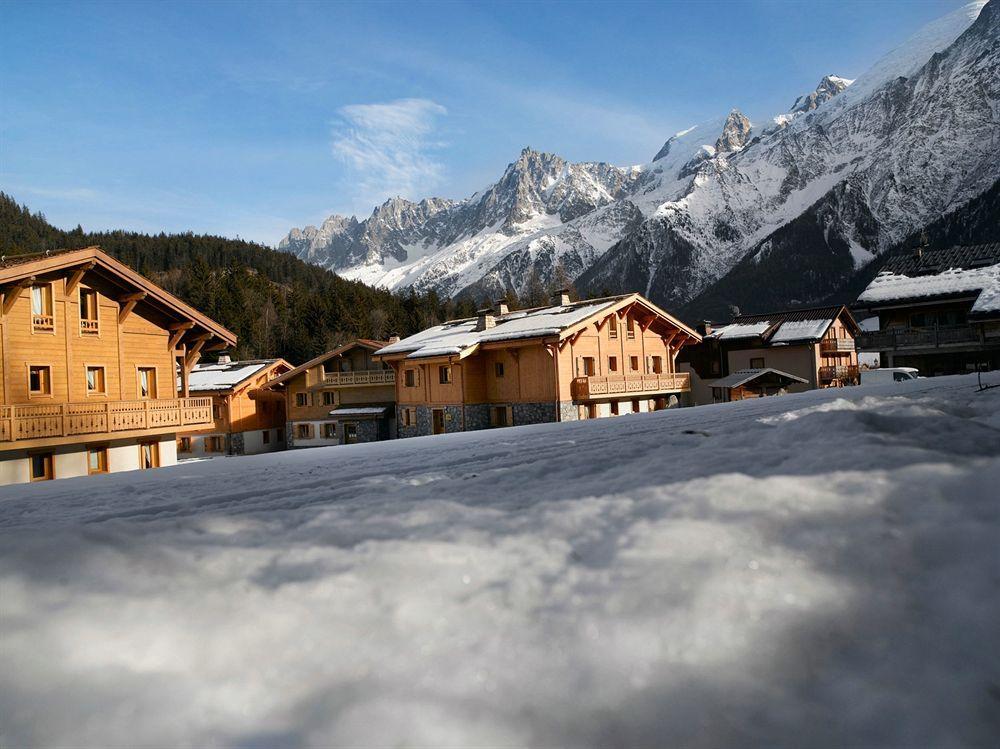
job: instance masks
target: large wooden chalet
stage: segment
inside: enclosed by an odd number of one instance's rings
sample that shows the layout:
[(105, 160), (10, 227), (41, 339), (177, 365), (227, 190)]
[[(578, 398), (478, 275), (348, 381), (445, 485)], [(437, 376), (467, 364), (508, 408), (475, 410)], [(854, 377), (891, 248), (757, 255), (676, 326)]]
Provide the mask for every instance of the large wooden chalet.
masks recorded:
[(234, 334), (96, 247), (0, 258), (0, 374), (3, 380), (0, 407), (0, 485), (153, 467), (176, 462), (176, 433), (212, 423), (212, 398), (188, 396), (188, 376), (203, 352), (228, 348), (237, 342)]
[(374, 356), (395, 370), (396, 428), (398, 436), (404, 437), (534, 423), (584, 419), (656, 410), (685, 402), (689, 387), (689, 375), (675, 371), (676, 356), (683, 346), (700, 341), (698, 333), (638, 294), (632, 294), (573, 302), (565, 292), (550, 306), (525, 310), (511, 310), (503, 302), (475, 317), (443, 323), (380, 349)]

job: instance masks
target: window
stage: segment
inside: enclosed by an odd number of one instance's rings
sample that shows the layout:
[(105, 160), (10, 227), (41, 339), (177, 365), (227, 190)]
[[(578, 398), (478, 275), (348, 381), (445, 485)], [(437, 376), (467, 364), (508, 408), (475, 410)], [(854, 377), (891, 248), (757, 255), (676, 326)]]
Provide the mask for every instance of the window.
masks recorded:
[(930, 326), (931, 323), (929, 317), (926, 313), (921, 312), (911, 314), (909, 318), (910, 326), (912, 328), (922, 328)]
[(765, 366), (765, 361), (763, 357), (756, 357), (750, 359), (750, 369), (763, 369)]
[(662, 356), (652, 356), (652, 372), (657, 374), (662, 373)]
[(344, 425), (344, 444), (354, 444), (358, 442), (357, 431), (357, 424), (349, 423)]
[(587, 405), (587, 418), (594, 419), (598, 417), (598, 409), (597, 404), (593, 403)]
[(51, 395), (51, 367), (46, 365), (33, 365), (29, 367), (29, 394), (37, 396), (42, 395)]
[(616, 356), (608, 356), (608, 368), (609, 372), (618, 372), (618, 364)]
[(213, 420), (222, 420), (223, 416), (223, 406), (220, 404), (213, 404), (212, 408), (213, 410)]
[(141, 399), (155, 399), (157, 395), (156, 368), (151, 367), (138, 367), (138, 394)]
[(88, 395), (101, 395), (106, 394), (105, 367), (101, 366), (88, 366), (86, 368), (86, 382)]
[(593, 357), (582, 357), (583, 365), (583, 376), (594, 376), (596, 373), (595, 361)]
[(324, 391), (322, 394), (323, 405), (329, 406), (332, 405), (336, 405), (336, 401), (335, 392), (329, 391)]
[(178, 452), (183, 453), (188, 453), (192, 452), (192, 441), (190, 437), (180, 437), (178, 440)]
[(450, 384), (452, 381), (452, 370), (451, 366), (443, 365), (438, 367), (439, 377), (439, 384)]
[(613, 340), (618, 338), (618, 326), (617, 321), (613, 316), (608, 325), (608, 337)]
[(80, 331), (81, 335), (97, 335), (99, 332), (99, 324), (98, 301), (97, 294), (94, 290), (90, 289), (81, 288), (79, 292), (80, 318)]
[(139, 444), (139, 457), (140, 469), (146, 470), (159, 467), (159, 451), (157, 442), (143, 442)]
[(610, 411), (612, 415), (619, 415), (619, 403), (616, 401), (612, 401), (610, 404)]
[(416, 408), (403, 408), (401, 411), (401, 417), (404, 427), (412, 427), (416, 426), (417, 419), (416, 418)]
[(108, 450), (106, 446), (91, 446), (87, 448), (88, 474), (108, 473)]
[(627, 339), (635, 339), (635, 322), (630, 316), (627, 320)]
[(313, 439), (313, 424), (298, 424), (296, 427), (296, 437), (299, 439)]
[(295, 400), (296, 406), (301, 407), (307, 406), (307, 401), (308, 397), (307, 393), (300, 392), (295, 394)]
[(204, 441), (206, 452), (220, 453), (224, 451), (223, 442), (223, 438), (220, 436), (207, 436)]
[(637, 399), (633, 399), (631, 404), (632, 412), (635, 413), (640, 413), (640, 401)]
[(495, 378), (504, 378), (504, 362), (496, 362), (494, 366), (495, 372)]
[(33, 453), (29, 455), (30, 481), (37, 481), (50, 480), (54, 478), (53, 465), (54, 454), (50, 451), (46, 452)]
[(416, 370), (412, 369), (406, 369), (404, 373), (404, 379), (405, 387), (415, 387), (416, 383)]
[(322, 429), (323, 437), (327, 439), (337, 439), (336, 426), (336, 422), (327, 422), (322, 425)]
[(639, 370), (639, 360), (638, 356), (630, 356), (630, 371), (634, 372)]
[(51, 284), (39, 284), (31, 287), (31, 294), (32, 328), (33, 332), (54, 332), (54, 322), (52, 292)]
[(266, 445), (270, 445), (270, 439), (271, 435), (269, 430), (264, 430), (262, 433), (262, 444)]

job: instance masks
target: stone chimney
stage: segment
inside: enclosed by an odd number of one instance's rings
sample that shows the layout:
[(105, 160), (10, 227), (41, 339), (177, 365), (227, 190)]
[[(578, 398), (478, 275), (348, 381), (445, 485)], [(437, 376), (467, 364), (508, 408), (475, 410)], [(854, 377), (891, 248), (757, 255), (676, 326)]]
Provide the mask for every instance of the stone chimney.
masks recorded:
[(553, 304), (564, 306), (571, 304), (570, 293), (568, 289), (560, 289), (553, 295)]
[(703, 337), (710, 335), (713, 331), (713, 327), (711, 321), (705, 320), (699, 323), (696, 327), (697, 332)]
[(477, 312), (478, 319), (475, 329), (478, 333), (494, 327), (496, 320), (492, 309), (482, 309)]
[(400, 341), (400, 337), (397, 333), (393, 333), (389, 336), (388, 341), (388, 343), (392, 344)]
[(505, 299), (500, 299), (495, 302), (496, 316), (499, 317), (505, 315), (509, 313), (509, 305)]
[(221, 365), (228, 365), (232, 363), (231, 356), (227, 353), (225, 354), (221, 354), (218, 358), (217, 363)]

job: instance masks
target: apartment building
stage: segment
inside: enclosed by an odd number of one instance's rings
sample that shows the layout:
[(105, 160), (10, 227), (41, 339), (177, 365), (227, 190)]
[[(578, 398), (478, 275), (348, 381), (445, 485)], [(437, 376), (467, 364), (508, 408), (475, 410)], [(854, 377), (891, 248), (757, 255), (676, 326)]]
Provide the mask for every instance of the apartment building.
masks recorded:
[(447, 322), (381, 348), (374, 357), (392, 367), (395, 373), (396, 435), (404, 437), (536, 423), (604, 417), (656, 410), (686, 403), (690, 376), (676, 371), (675, 362), (681, 347), (700, 341), (698, 333), (638, 294), (632, 294), (573, 302), (565, 291), (549, 306), (525, 310), (510, 310), (505, 303), (480, 311), (476, 318)]
[(186, 432), (178, 437), (177, 450), (179, 458), (256, 454), (285, 449), (285, 398), (280, 394), (260, 389), (270, 381), (293, 368), (284, 359), (269, 359), (234, 361), (227, 355), (222, 355), (217, 362), (198, 364), (189, 375), (189, 389), (192, 396), (203, 396), (212, 398), (213, 421), (211, 425)]
[(155, 467), (176, 463), (176, 433), (212, 423), (212, 398), (190, 396), (188, 378), (203, 352), (227, 349), (237, 342), (234, 334), (96, 247), (0, 258), (0, 376), (3, 382), (0, 409), (0, 485)]

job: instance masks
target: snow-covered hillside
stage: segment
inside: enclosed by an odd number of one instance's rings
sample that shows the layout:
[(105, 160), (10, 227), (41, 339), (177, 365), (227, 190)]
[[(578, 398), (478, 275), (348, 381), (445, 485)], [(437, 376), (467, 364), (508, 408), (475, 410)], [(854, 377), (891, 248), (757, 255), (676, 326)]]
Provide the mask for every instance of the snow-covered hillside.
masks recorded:
[(1000, 0), (988, 6), (976, 1), (927, 26), (853, 82), (834, 75), (824, 76), (814, 92), (795, 98), (789, 111), (756, 126), (738, 110), (672, 136), (649, 164), (625, 169), (602, 163), (572, 164), (555, 155), (525, 149), (495, 185), (460, 202), (432, 199), (414, 203), (397, 198), (380, 207), (364, 221), (334, 215), (318, 228), (294, 229), (279, 247), (351, 278), (391, 288), (435, 289), (442, 294), (492, 297), (510, 288), (523, 292), (534, 279), (543, 283), (568, 274), (583, 291), (639, 291), (672, 308), (693, 302), (736, 269), (741, 274), (736, 285), (751, 299), (774, 278), (773, 266), (790, 268), (802, 280), (787, 303), (826, 296), (883, 250), (989, 189), (1000, 177)]
[(0, 502), (0, 743), (4, 746), (911, 746), (986, 746), (996, 743), (1000, 655), (995, 639), (1000, 619), (1000, 502), (1000, 388), (977, 393), (975, 377), (953, 377), (879, 387), (836, 390), (631, 416), (190, 463), (153, 472), (98, 476), (2, 489)]

